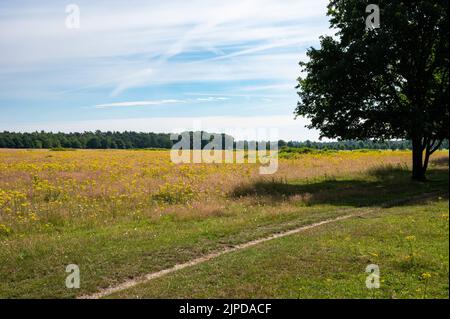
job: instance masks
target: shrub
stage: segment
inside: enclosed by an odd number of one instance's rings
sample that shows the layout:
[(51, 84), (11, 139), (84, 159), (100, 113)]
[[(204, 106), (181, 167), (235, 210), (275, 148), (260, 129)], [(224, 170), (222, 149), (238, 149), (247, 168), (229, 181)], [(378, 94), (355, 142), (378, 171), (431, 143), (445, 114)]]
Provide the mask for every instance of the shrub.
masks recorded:
[(58, 147), (54, 147), (56, 148), (51, 148), (50, 151), (73, 151), (77, 149), (68, 148)]
[(161, 185), (156, 193), (152, 195), (152, 199), (157, 202), (161, 202), (169, 204), (183, 204), (191, 201), (195, 198), (195, 194), (192, 188), (189, 184), (185, 184), (182, 182), (178, 182), (180, 183), (172, 184), (168, 183)]

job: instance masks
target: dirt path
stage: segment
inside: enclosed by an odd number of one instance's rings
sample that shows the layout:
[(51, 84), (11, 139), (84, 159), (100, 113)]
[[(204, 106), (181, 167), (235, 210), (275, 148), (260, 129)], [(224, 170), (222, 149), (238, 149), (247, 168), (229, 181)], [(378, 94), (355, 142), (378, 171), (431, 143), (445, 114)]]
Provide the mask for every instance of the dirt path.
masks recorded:
[(176, 265), (170, 268), (156, 272), (147, 274), (138, 278), (132, 279), (115, 286), (104, 289), (96, 293), (79, 297), (79, 299), (98, 299), (109, 295), (135, 286), (163, 276), (179, 270), (199, 264), (208, 261), (225, 254), (248, 248), (274, 239), (291, 235), (313, 228), (323, 225), (347, 219), (369, 213), (369, 211), (362, 213), (358, 213), (341, 216), (336, 218), (330, 219), (304, 226), (295, 229), (280, 233), (278, 233), (262, 238), (227, 248), (223, 250), (199, 257), (188, 262)]
[(118, 285), (103, 289), (98, 292), (88, 295), (84, 295), (77, 298), (80, 299), (97, 299), (105, 297), (109, 295), (135, 286), (166, 275), (182, 269), (206, 262), (222, 255), (251, 247), (271, 240), (288, 236), (295, 234), (324, 225), (344, 220), (355, 217), (366, 215), (375, 211), (382, 207), (386, 208), (397, 204), (419, 200), (435, 195), (437, 193), (428, 193), (415, 197), (387, 202), (383, 205), (377, 208), (368, 208), (352, 209), (349, 211), (357, 211), (357, 212), (325, 220), (293, 229), (288, 231), (273, 234), (269, 236), (230, 247), (217, 252), (211, 253), (184, 263), (176, 265), (170, 268), (144, 275), (124, 282)]

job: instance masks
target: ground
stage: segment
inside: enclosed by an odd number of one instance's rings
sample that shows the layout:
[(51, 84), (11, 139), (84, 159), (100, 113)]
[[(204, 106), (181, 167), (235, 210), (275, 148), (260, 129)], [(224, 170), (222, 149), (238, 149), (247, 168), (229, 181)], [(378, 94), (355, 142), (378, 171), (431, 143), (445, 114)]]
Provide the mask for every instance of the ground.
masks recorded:
[[(168, 151), (96, 151), (0, 150), (0, 298), (45, 297), (71, 298), (93, 293), (147, 273), (155, 272), (234, 245), (353, 212), (366, 213), (362, 217), (341, 221), (268, 242), (197, 265), (118, 293), (111, 297), (174, 297), (371, 298), (448, 298), (448, 152), (437, 152), (432, 160), (427, 183), (412, 182), (409, 176), (410, 151), (347, 151), (281, 156), (278, 173), (269, 177), (260, 177), (257, 164), (171, 164)], [(369, 290), (365, 286), (365, 267), (371, 263), (380, 266), (380, 289)], [(65, 284), (67, 264), (79, 264), (81, 276), (81, 289), (67, 289)]]
[[(156, 279), (110, 296), (114, 298), (365, 298), (448, 298), (448, 201), (436, 200), (412, 206), (408, 205), (389, 209), (379, 209), (363, 217), (330, 224), (298, 234), (278, 239), (247, 249), (219, 257), (215, 260)], [(366, 278), (369, 274), (365, 272), (366, 267), (372, 264), (378, 265), (380, 272), (380, 289), (368, 290), (365, 284)]]

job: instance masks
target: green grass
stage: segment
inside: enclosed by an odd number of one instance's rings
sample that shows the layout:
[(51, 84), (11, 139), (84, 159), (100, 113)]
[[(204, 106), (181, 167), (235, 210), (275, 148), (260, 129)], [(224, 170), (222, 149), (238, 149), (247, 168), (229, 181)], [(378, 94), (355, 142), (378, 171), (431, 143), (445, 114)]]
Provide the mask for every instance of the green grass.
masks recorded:
[[(410, 180), (408, 171), (391, 169), (382, 172), (372, 172), (368, 175), (352, 176), (331, 179), (325, 178), (287, 184), (270, 181), (248, 186), (246, 190), (237, 189), (230, 196), (230, 200), (224, 212), (218, 215), (177, 217), (179, 215), (164, 215), (157, 219), (134, 221), (118, 219), (115, 223), (102, 225), (76, 224), (62, 224), (45, 232), (31, 232), (27, 234), (5, 234), (0, 236), (0, 298), (70, 298), (95, 292), (102, 288), (117, 284), (136, 276), (164, 269), (225, 247), (341, 215), (362, 207), (380, 208), (385, 202), (395, 200), (406, 201), (413, 196), (440, 191), (447, 199), (448, 169), (430, 171), (431, 182), (417, 183)], [(73, 263), (79, 265), (81, 273), (81, 289), (72, 290), (65, 287), (66, 266)], [(289, 283), (285, 291), (278, 287), (268, 278), (256, 270), (253, 277), (262, 282), (267, 279), (268, 289), (274, 292), (267, 296), (286, 297), (295, 281)], [(236, 269), (236, 274), (230, 273), (229, 289), (233, 289), (233, 283), (245, 282), (239, 276), (243, 269)], [(236, 290), (224, 289), (236, 296), (246, 295), (249, 282)], [(308, 201), (288, 201), (287, 196), (308, 194)], [(309, 290), (302, 295), (297, 291), (289, 297), (308, 296)], [(214, 283), (214, 276), (202, 278), (204, 282)], [(184, 289), (178, 292), (170, 291), (174, 294), (166, 297), (182, 296)], [(383, 241), (384, 236), (374, 233), (374, 240)], [(416, 204), (412, 208), (423, 209), (424, 205)], [(289, 261), (289, 255), (278, 257)], [(440, 253), (445, 257), (445, 250)], [(448, 253), (447, 249), (447, 270), (448, 266)], [(340, 267), (335, 263), (332, 267)], [(445, 266), (445, 260), (440, 263)], [(203, 296), (201, 291), (197, 296)]]
[[(21, 238), (10, 237), (2, 242), (0, 274), (0, 297), (70, 297), (95, 291), (99, 288), (115, 284), (134, 276), (171, 267), (177, 263), (184, 262), (201, 255), (231, 245), (244, 242), (286, 229), (314, 222), (345, 213), (334, 208), (299, 209), (294, 213), (276, 214), (237, 206), (229, 208), (227, 216), (179, 220), (169, 215), (156, 221), (147, 221), (136, 223), (119, 224), (100, 228), (70, 229), (66, 228), (58, 233), (34, 234)], [(65, 288), (65, 266), (72, 263), (80, 265), (82, 285), (79, 290), (70, 290)]]
[[(221, 256), (212, 261), (189, 268), (115, 294), (109, 297), (132, 298), (449, 298), (449, 268), (449, 243), (448, 200), (439, 200), (435, 202), (384, 209), (380, 208), (364, 217), (329, 224), (294, 235), (278, 239), (247, 249)], [(368, 290), (365, 285), (366, 276), (365, 269), (368, 264), (378, 264), (380, 271), (380, 289)], [(422, 278), (424, 273), (432, 274), (430, 279)], [(409, 236), (414, 236), (414, 240), (408, 240)]]

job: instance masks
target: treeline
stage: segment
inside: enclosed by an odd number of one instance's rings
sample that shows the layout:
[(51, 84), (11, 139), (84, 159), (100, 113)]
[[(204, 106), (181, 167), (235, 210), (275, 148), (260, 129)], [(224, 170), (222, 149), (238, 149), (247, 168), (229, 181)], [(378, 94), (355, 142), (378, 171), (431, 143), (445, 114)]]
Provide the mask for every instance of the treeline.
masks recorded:
[[(324, 149), (335, 150), (344, 150), (367, 149), (377, 149), (381, 150), (386, 149), (399, 150), (403, 150), (412, 149), (412, 144), (410, 140), (391, 140), (385, 141), (363, 140), (343, 140), (345, 141), (327, 142), (323, 142), (303, 141), (305, 142), (291, 141), (287, 142), (283, 141), (279, 141), (279, 145), (280, 147), (284, 146), (298, 148)], [(449, 144), (448, 140), (445, 140), (440, 147), (440, 149), (449, 149)]]
[(43, 148), (47, 149), (52, 148), (96, 149), (122, 149), (145, 148), (172, 148), (172, 142), (169, 134), (153, 133), (119, 132), (104, 132), (98, 131), (94, 132), (74, 133), (59, 133), (43, 132), (23, 133), (5, 132), (0, 133), (0, 148)]
[[(43, 149), (60, 148), (87, 149), (130, 149), (159, 148), (170, 149), (176, 141), (170, 140), (170, 134), (162, 133), (143, 133), (124, 131), (126, 132), (104, 132), (98, 131), (94, 132), (74, 133), (54, 133), (48, 132), (18, 133), (5, 131), (0, 133), (0, 148), (30, 148)], [(406, 140), (398, 141), (349, 140), (348, 141), (322, 142), (305, 141), (303, 142), (278, 140), (279, 147), (307, 148), (323, 150), (323, 149), (336, 150), (373, 149), (392, 149), (397, 150), (411, 149), (411, 142)], [(223, 147), (225, 147), (225, 140), (233, 139), (230, 135), (221, 134)], [(448, 140), (441, 144), (441, 149), (448, 149), (449, 145)], [(208, 143), (208, 141), (202, 141), (202, 147)], [(248, 147), (248, 142), (246, 142), (244, 147)], [(189, 132), (192, 138), (193, 133)]]

